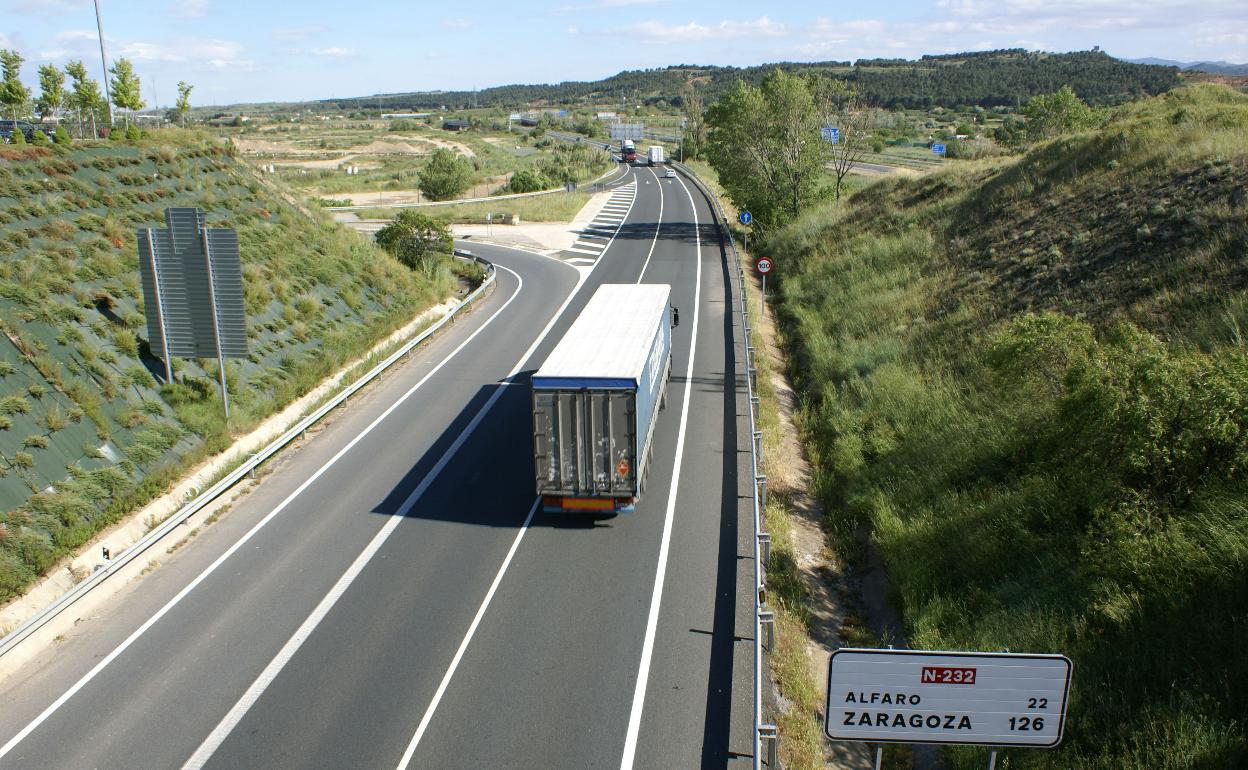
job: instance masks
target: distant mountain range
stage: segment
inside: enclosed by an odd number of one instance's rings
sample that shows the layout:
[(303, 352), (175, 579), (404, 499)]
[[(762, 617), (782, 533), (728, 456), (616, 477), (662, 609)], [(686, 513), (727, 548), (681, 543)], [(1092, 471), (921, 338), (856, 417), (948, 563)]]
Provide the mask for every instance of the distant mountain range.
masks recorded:
[(1238, 64), (1222, 61), (1187, 62), (1151, 57), (1136, 59), (1122, 59), (1128, 63), (1163, 66), (1173, 66), (1185, 71), (1192, 70), (1213, 74), (1243, 76), (1248, 76), (1248, 64)]

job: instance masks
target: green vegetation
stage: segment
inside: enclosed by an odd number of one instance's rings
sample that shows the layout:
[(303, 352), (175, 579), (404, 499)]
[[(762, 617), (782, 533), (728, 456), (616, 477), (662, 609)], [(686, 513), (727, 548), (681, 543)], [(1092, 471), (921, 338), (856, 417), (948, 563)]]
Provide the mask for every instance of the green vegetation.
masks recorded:
[(129, 117), (130, 112), (141, 110), (145, 104), (141, 94), (141, 85), (140, 80), (131, 63), (128, 59), (122, 58), (115, 61), (109, 72), (113, 77), (110, 83), (110, 92), (113, 104), (117, 107), (125, 111), (126, 127), (130, 128)]
[[(794, 74), (826, 74), (846, 81), (870, 103), (889, 108), (925, 109), (966, 104), (1016, 106), (1016, 100), (1054, 91), (1068, 83), (1083, 98), (1096, 105), (1120, 103), (1144, 94), (1159, 94), (1180, 85), (1176, 68), (1131, 64), (1099, 52), (1047, 53), (1015, 49), (929, 56), (917, 60), (891, 59), (860, 60), (856, 62), (780, 63), (743, 68), (681, 65), (647, 70), (628, 71), (594, 82), (567, 82), (551, 85), (509, 85), (478, 91), (446, 91), (387, 95), (384, 110), (437, 109), (446, 104), (460, 110), (474, 104), (504, 108), (535, 104), (617, 104), (622, 90), (632, 103), (661, 108), (681, 105), (681, 92), (690, 81), (698, 82), (708, 103), (723, 97), (740, 80), (756, 87), (777, 67)], [(377, 96), (319, 101), (316, 107), (341, 111), (377, 109)]]
[(439, 148), (433, 152), (432, 156), (419, 175), (419, 188), (430, 200), (437, 201), (449, 200), (457, 197), (470, 187), (474, 181), (473, 170), (469, 162), (450, 150)]
[(405, 209), (395, 216), (392, 222), (379, 230), (375, 236), (375, 241), (398, 261), (412, 269), (420, 269), (427, 273), (433, 270), (439, 261), (450, 257), (453, 249), (453, 240), (450, 230), (444, 222), (429, 217), (413, 209)]
[[(1042, 142), (1019, 159), (977, 161), (917, 179), (891, 178), (807, 213), (759, 244), (779, 261), (777, 313), (783, 322), (807, 440), (833, 543), (844, 554), (856, 551), (855, 530), (866, 525), (889, 573), (913, 645), (923, 648), (1063, 652), (1076, 663), (1066, 739), (1057, 750), (1002, 752), (1008, 768), (1235, 768), (1247, 764), (1248, 658), (1248, 393), (1248, 219), (1248, 98), (1227, 88), (1201, 85), (1122, 107), (1101, 128)], [(949, 757), (957, 768), (982, 768), (983, 752), (952, 750)]]
[[(455, 279), (446, 260), (428, 270), (411, 271), (357, 235), (295, 210), (234, 159), (228, 148), (207, 143), (202, 134), (166, 128), (157, 142), (81, 142), (72, 147), (6, 147), (0, 171), (0, 223), (6, 235), (0, 242), (0, 552), (0, 601), (16, 594), (62, 556), (161, 491), (187, 467), (307, 391), (378, 340), (454, 290)], [(231, 396), (231, 422), (222, 421), (215, 361), (174, 359), (175, 381), (157, 384), (162, 368), (148, 350), (134, 234), (137, 227), (163, 227), (163, 208), (194, 205), (205, 209), (210, 225), (237, 228), (242, 254), (250, 356), (226, 363)]]
[(0, 79), (0, 104), (8, 108), (10, 116), (16, 120), (19, 112), (24, 109), (30, 98), (29, 89), (20, 81), (20, 69), (25, 59), (16, 50), (0, 49), (0, 68), (2, 72)]
[(707, 111), (708, 134), (707, 155), (717, 172), (719, 181), (737, 205), (751, 211), (761, 227), (770, 229), (782, 226), (791, 221), (819, 197), (818, 183), (831, 156), (830, 145), (817, 139), (824, 115), (814, 93), (813, 83), (777, 69), (757, 88), (741, 82)]

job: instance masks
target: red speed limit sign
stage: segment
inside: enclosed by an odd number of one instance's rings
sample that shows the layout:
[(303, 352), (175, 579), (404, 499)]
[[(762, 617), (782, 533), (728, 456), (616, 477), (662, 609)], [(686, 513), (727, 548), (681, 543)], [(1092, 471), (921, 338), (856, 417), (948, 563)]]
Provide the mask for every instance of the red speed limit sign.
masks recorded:
[(765, 275), (772, 271), (773, 265), (772, 260), (768, 257), (759, 257), (756, 261), (756, 269), (760, 274)]

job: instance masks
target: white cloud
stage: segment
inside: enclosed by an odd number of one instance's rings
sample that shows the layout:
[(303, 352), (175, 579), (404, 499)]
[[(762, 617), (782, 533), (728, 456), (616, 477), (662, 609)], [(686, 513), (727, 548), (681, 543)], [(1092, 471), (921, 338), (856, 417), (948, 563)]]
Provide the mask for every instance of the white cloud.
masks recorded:
[(91, 5), (91, 0), (18, 0), (12, 10), (21, 15), (34, 16), (57, 16), (80, 12)]
[(648, 21), (624, 27), (622, 32), (633, 39), (654, 43), (685, 43), (718, 40), (738, 39), (746, 37), (777, 37), (786, 35), (789, 31), (784, 24), (771, 21), (765, 15), (753, 21), (736, 21), (726, 20), (714, 25), (708, 26), (693, 22), (682, 25), (671, 25), (656, 21)]
[(666, 0), (596, 0), (592, 2), (564, 5), (550, 9), (549, 14), (566, 14), (633, 6), (657, 4)]
[(326, 30), (324, 26), (315, 24), (298, 26), (274, 28), (271, 33), (274, 38), (280, 40), (291, 41), (306, 40)]
[(177, 0), (166, 9), (166, 13), (171, 16), (188, 19), (197, 19), (206, 17), (208, 12), (208, 0)]
[(473, 22), (467, 19), (461, 18), (445, 19), (440, 23), (445, 27), (449, 29), (466, 29), (472, 26)]
[(357, 55), (356, 51), (350, 48), (336, 47), (316, 48), (312, 49), (308, 52), (316, 56), (332, 58), (352, 58)]

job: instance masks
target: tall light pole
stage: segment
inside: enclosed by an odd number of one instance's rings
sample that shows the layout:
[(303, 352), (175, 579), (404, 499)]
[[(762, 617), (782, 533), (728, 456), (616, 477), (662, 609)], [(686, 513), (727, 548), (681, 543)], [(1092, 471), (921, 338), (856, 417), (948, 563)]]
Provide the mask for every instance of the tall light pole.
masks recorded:
[(106, 94), (106, 102), (108, 109), (110, 131), (114, 121), (113, 108), (111, 97), (111, 89), (109, 83), (107, 61), (105, 51), (105, 45), (100, 6), (100, 0), (94, 0), (103, 72), (103, 81)]

